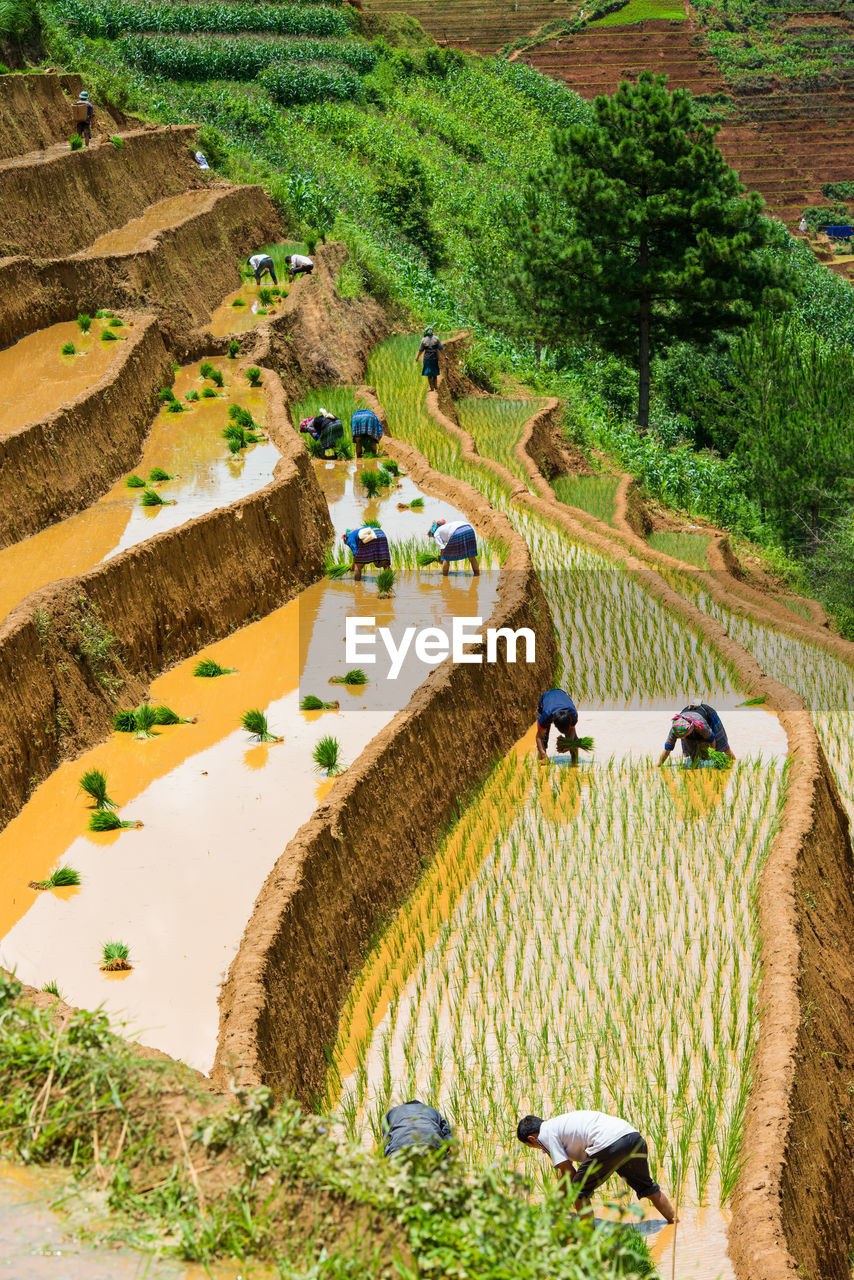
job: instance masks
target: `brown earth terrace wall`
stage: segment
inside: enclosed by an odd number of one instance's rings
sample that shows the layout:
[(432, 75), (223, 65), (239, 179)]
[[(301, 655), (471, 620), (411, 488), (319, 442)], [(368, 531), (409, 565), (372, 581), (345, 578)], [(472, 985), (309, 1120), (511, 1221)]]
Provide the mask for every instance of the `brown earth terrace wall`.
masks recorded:
[(0, 256), (54, 257), (75, 252), (93, 243), (98, 237), (141, 215), (146, 208), (165, 198), (208, 185), (189, 151), (196, 132), (194, 126), (139, 129), (124, 134), (119, 149), (108, 138), (76, 152), (66, 151), (37, 160), (10, 159), (0, 164)]
[[(415, 448), (386, 436), (384, 446), (422, 487), (460, 506), (486, 535), (502, 538), (510, 548), (501, 576), (498, 603), (486, 626), (531, 627), (537, 636), (535, 665), (499, 663), (498, 667), (441, 664), (338, 781), (323, 804), (289, 843), (261, 890), (220, 997), (220, 1035), (212, 1078), (224, 1087), (236, 1075), (245, 1083), (265, 1083), (279, 1094), (290, 1093), (309, 1105), (322, 1089), (326, 1070), (324, 1047), (333, 1041), (340, 1007), (363, 961), (364, 949), (386, 914), (398, 908), (418, 879), (444, 825), (453, 820), (458, 804), (532, 723), (537, 698), (554, 673), (556, 652), (550, 614), (524, 541), (472, 486), (433, 471)], [(361, 388), (359, 397), (385, 419), (372, 388)], [(443, 766), (438, 772), (429, 762), (441, 755)]]
[[(533, 458), (550, 456), (546, 436), (554, 432), (560, 402), (551, 400), (526, 426), (515, 450), (538, 493), (515, 492), (517, 498), (578, 540), (621, 566), (697, 634), (708, 641), (732, 666), (749, 696), (764, 695), (788, 734), (790, 768), (788, 789), (779, 828), (762, 874), (759, 901), (762, 948), (761, 1010), (754, 1077), (744, 1135), (744, 1167), (734, 1195), (729, 1250), (739, 1280), (850, 1280), (849, 1251), (854, 1215), (854, 1108), (849, 1087), (854, 1079), (854, 878), (848, 819), (810, 716), (798, 695), (764, 673), (752, 655), (730, 637), (723, 626), (680, 595), (652, 568), (625, 549), (610, 527), (558, 501)], [(427, 404), (434, 417), (460, 442), (465, 457), (483, 463), (472, 437), (439, 410), (437, 396), (428, 393)], [(488, 468), (516, 487), (519, 481), (491, 460)], [(713, 581), (710, 586), (730, 608), (725, 587)]]
[(157, 389), (172, 382), (172, 363), (153, 317), (136, 315), (124, 332), (128, 335), (114, 364), (96, 384), (42, 420), (24, 425), (0, 439), (0, 548), (5, 547), (84, 507), (103, 494), (138, 457), (157, 406)]
[(155, 311), (169, 347), (177, 350), (188, 334), (206, 321), (225, 295), (240, 284), (238, 265), (249, 249), (277, 239), (281, 229), (277, 214), (261, 187), (216, 183), (194, 211), (179, 222), (141, 241), (130, 253), (92, 255), (84, 251), (67, 258), (44, 260), (22, 257), (0, 259), (0, 347), (11, 344), (24, 335), (57, 322), (75, 318), (80, 311), (94, 312), (101, 307)]

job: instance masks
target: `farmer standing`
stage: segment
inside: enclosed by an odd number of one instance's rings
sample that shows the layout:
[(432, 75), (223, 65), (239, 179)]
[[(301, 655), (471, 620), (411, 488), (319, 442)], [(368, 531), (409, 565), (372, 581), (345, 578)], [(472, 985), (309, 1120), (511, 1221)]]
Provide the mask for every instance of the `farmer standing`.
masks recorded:
[(314, 268), (314, 264), (312, 258), (302, 255), (294, 254), (286, 256), (285, 261), (288, 265), (289, 271), (289, 280), (292, 284), (297, 275), (304, 274), (312, 275)]
[(382, 1122), (382, 1132), (384, 1139), (384, 1155), (388, 1157), (406, 1148), (423, 1147), (434, 1150), (448, 1149), (453, 1140), (453, 1133), (445, 1117), (433, 1107), (416, 1099), (389, 1109)]
[(91, 126), (94, 115), (94, 108), (87, 91), (81, 90), (77, 100), (73, 105), (74, 122), (77, 132), (84, 140), (86, 148), (91, 144)]
[(443, 576), (449, 575), (450, 562), (468, 558), (473, 575), (479, 577), (478, 552), (475, 531), (469, 522), (456, 522), (449, 524), (442, 518), (433, 523), (428, 531), (428, 536), (432, 538), (439, 549)]
[(545, 1152), (551, 1159), (564, 1195), (569, 1196), (571, 1185), (580, 1189), (574, 1207), (579, 1214), (588, 1211), (591, 1193), (614, 1173), (618, 1173), (640, 1199), (648, 1198), (669, 1224), (676, 1219), (672, 1205), (652, 1176), (649, 1168), (647, 1143), (637, 1130), (625, 1120), (596, 1111), (581, 1110), (559, 1115), (547, 1120), (529, 1114), (520, 1120), (517, 1127), (517, 1137), (525, 1145)]
[[(543, 693), (539, 701), (537, 709), (536, 749), (540, 763), (548, 763), (547, 750), (552, 724), (560, 735), (571, 740), (577, 739), (578, 711), (568, 694), (560, 688), (552, 688)], [(573, 764), (577, 764), (579, 748), (570, 742), (569, 749)]]
[(732, 761), (736, 759), (730, 747), (725, 729), (716, 711), (709, 704), (699, 703), (686, 706), (673, 720), (659, 760), (659, 766), (665, 763), (678, 740), (681, 744), (685, 764), (694, 767), (702, 760), (707, 758), (710, 747), (727, 755)]
[(427, 327), (415, 358), (416, 364), (423, 355), (422, 376), (428, 377), (428, 385), (431, 391), (437, 391), (437, 384), (440, 371), (439, 362), (439, 352), (443, 350), (443, 345), (431, 327)]
[(384, 433), (381, 421), (375, 413), (368, 409), (361, 409), (352, 414), (350, 426), (351, 435), (355, 447), (356, 457), (361, 458), (366, 447), (371, 454), (376, 454), (379, 441)]
[(390, 567), (390, 555), (387, 537), (381, 529), (370, 526), (363, 526), (354, 530), (349, 529), (342, 535), (342, 539), (353, 555), (354, 581), (361, 582), (363, 565), (373, 564), (380, 568)]
[(253, 271), (256, 284), (260, 286), (262, 278), (268, 273), (274, 286), (278, 284), (273, 258), (270, 255), (262, 253), (258, 253), (249, 258), (248, 262), (250, 267)]

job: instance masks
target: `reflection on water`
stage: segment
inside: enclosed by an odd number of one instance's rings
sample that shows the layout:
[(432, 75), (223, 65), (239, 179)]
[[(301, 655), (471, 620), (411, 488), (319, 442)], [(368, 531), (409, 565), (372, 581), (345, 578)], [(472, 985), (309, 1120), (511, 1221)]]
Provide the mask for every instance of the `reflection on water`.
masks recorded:
[[(214, 312), (207, 327), (213, 336), (225, 336), (242, 333), (250, 330), (263, 321), (271, 319), (280, 313), (283, 300), (288, 291), (287, 284), (278, 286), (282, 289), (282, 296), (265, 303), (259, 297), (260, 290), (271, 287), (266, 280), (259, 288), (253, 281), (243, 283), (241, 287), (228, 295)], [(235, 306), (236, 301), (244, 304)]]
[(78, 256), (85, 257), (106, 254), (131, 253), (145, 239), (177, 223), (186, 217), (199, 211), (212, 197), (212, 193), (203, 188), (164, 199), (151, 206), (140, 216), (101, 236)]

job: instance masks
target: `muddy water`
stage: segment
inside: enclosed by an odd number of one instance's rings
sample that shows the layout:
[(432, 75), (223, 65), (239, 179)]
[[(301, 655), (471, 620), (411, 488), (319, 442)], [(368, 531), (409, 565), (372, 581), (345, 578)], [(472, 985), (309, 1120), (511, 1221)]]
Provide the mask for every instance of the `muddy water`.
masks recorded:
[[(242, 333), (250, 330), (263, 321), (273, 318), (280, 313), (283, 301), (288, 291), (287, 285), (280, 285), (283, 297), (276, 297), (266, 305), (259, 299), (259, 287), (252, 281), (243, 283), (241, 288), (228, 295), (220, 306), (213, 312), (210, 323), (207, 327), (213, 336), (223, 336)], [(271, 287), (265, 283), (261, 288)], [(244, 304), (235, 306), (235, 301)]]
[[(329, 676), (347, 669), (343, 653), (343, 618), (356, 612), (388, 622), (440, 625), (450, 613), (489, 616), (495, 603), (496, 575), (484, 574), (477, 582), (460, 572), (445, 580), (431, 572), (400, 577), (393, 599), (378, 602), (373, 570), (358, 586), (350, 581), (317, 584), (282, 609), (204, 651), (237, 673), (210, 681), (193, 677), (194, 658), (154, 682), (150, 695), (198, 722), (165, 728), (147, 742), (119, 733), (80, 759), (59, 767), (0, 836), (0, 881), (8, 888), (0, 907), (0, 960), (37, 987), (53, 979), (70, 1002), (92, 1008), (102, 1003), (113, 1015), (126, 1018), (139, 1039), (205, 1070), (212, 1064), (218, 1023), (216, 996), (264, 879), (289, 839), (331, 788), (312, 761), (312, 747), (324, 733), (339, 739), (343, 763), (349, 765), (428, 673), (425, 664), (404, 669), (391, 701), (374, 681), (359, 689), (329, 685)], [(122, 816), (143, 821), (144, 828), (100, 835), (86, 832), (88, 810), (77, 784), (83, 770), (103, 768)], [(80, 889), (41, 893), (26, 887), (61, 862), (73, 866), (83, 877)], [(134, 970), (126, 975), (104, 975), (98, 966), (102, 944), (110, 938), (129, 943)], [(254, 744), (238, 726), (242, 711), (265, 708), (271, 729), (284, 741), (268, 745)], [(299, 698), (307, 692), (341, 704), (339, 711), (300, 713)], [(394, 509), (382, 517), (392, 540), (410, 527), (405, 514)], [(352, 463), (319, 469), (320, 481), (342, 479), (346, 491)], [(311, 688), (300, 686), (300, 658), (316, 673)], [(347, 507), (346, 494), (330, 504), (336, 526)], [(444, 505), (449, 520), (461, 514)]]
[(177, 223), (196, 212), (211, 199), (211, 193), (204, 188), (164, 199), (148, 208), (140, 217), (130, 220), (121, 227), (106, 233), (91, 244), (84, 252), (84, 256), (125, 253), (132, 252), (145, 239)]
[(220, 433), (228, 421), (228, 407), (235, 402), (250, 411), (260, 426), (266, 421), (266, 402), (263, 390), (252, 390), (227, 358), (210, 361), (225, 373), (225, 388), (216, 398), (187, 403), (185, 394), (212, 384), (199, 376), (199, 363), (178, 371), (172, 390), (188, 411), (173, 415), (162, 408), (155, 419), (134, 473), (146, 478), (154, 466), (167, 471), (174, 479), (151, 486), (173, 505), (143, 507), (140, 502), (141, 489), (127, 488), (124, 477), (94, 505), (0, 552), (0, 619), (29, 593), (55, 580), (84, 571), (124, 549), (255, 491), (269, 482), (280, 455), (271, 442), (256, 445), (231, 456)]
[(187, 1280), (272, 1280), (273, 1273), (267, 1269), (244, 1264), (223, 1263), (205, 1267), (160, 1258), (128, 1249), (97, 1247), (82, 1243), (73, 1232), (93, 1227), (90, 1207), (72, 1209), (71, 1217), (62, 1216), (51, 1207), (51, 1202), (62, 1196), (64, 1205), (75, 1205), (75, 1189), (68, 1175), (59, 1171), (17, 1166), (0, 1161), (0, 1273), (12, 1280)]
[[(0, 352), (0, 402), (2, 406), (0, 417), (0, 436), (9, 434), (24, 424), (43, 419), (94, 385), (123, 350), (121, 342), (100, 341), (100, 336), (106, 326), (104, 320), (93, 320), (89, 334), (83, 334), (75, 321), (60, 323), (31, 334)], [(74, 344), (77, 354), (64, 356), (60, 349), (69, 342)], [(126, 327), (116, 331), (119, 336), (128, 331)]]

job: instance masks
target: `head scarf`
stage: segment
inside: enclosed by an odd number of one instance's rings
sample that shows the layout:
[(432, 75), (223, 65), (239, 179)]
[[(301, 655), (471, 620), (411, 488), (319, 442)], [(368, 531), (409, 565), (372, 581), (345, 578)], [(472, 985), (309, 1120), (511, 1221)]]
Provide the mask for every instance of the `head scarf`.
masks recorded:
[(433, 328), (428, 326), (424, 331), (424, 336), (433, 336)]
[(349, 527), (342, 535), (342, 540), (346, 542), (347, 538), (348, 538), (352, 531)]
[(428, 537), (433, 537), (437, 528), (445, 524), (446, 523), (444, 519), (435, 520), (428, 531)]
[(687, 736), (698, 727), (697, 718), (688, 714), (681, 714), (674, 717), (672, 723), (672, 729), (676, 737), (680, 739)]

